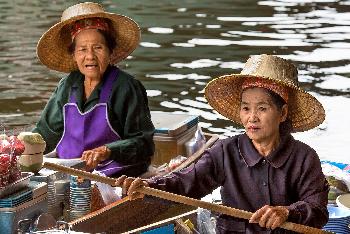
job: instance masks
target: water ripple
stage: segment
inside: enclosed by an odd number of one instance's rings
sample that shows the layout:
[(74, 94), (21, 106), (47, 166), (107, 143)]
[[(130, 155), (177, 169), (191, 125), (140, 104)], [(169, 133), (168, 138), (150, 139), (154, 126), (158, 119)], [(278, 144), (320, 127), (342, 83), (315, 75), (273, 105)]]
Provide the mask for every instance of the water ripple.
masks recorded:
[[(191, 0), (171, 1), (126, 1), (106, 0), (100, 1), (107, 11), (119, 12), (132, 18), (139, 24), (142, 32), (142, 43), (128, 59), (118, 64), (120, 68), (133, 75), (146, 86), (151, 110), (182, 112), (200, 115), (201, 125), (205, 131), (219, 133), (229, 136), (242, 132), (241, 128), (216, 112), (206, 102), (203, 91), (207, 82), (214, 78), (224, 74), (239, 73), (249, 55), (262, 53), (273, 54), (292, 60), (298, 67), (301, 87), (316, 94), (325, 107), (327, 116), (325, 122), (320, 128), (296, 135), (320, 150), (320, 155), (324, 158), (339, 155), (350, 150), (346, 146), (346, 133), (350, 131), (350, 126), (337, 127), (337, 123), (346, 121), (336, 116), (346, 116), (350, 114), (343, 110), (350, 100), (350, 2), (343, 0), (261, 0), (216, 1), (214, 5), (210, 0), (195, 1)], [(43, 32), (59, 21), (63, 9), (77, 2), (72, 0), (47, 2), (42, 0), (27, 1), (23, 0), (10, 1), (0, 0), (0, 80), (0, 114), (3, 123), (11, 126), (30, 125), (36, 122), (45, 104), (59, 81), (65, 74), (52, 71), (41, 65), (36, 55), (36, 44)], [(331, 145), (327, 140), (330, 135), (333, 140)]]

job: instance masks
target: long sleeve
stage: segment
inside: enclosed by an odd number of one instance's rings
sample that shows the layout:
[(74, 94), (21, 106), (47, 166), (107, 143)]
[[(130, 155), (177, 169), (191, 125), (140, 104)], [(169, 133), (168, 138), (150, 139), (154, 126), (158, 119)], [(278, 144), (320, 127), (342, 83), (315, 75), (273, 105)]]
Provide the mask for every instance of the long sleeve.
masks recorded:
[(304, 162), (301, 166), (300, 171), (299, 179), (296, 184), (295, 194), (296, 192), (299, 198), (298, 201), (290, 205), (289, 204), (290, 215), (289, 220), (298, 223), (312, 226), (320, 228), (326, 224), (328, 220), (328, 213), (327, 209), (328, 197), (329, 186), (326, 179), (322, 172), (321, 165), (317, 155), (313, 150), (310, 150)]
[(54, 91), (41, 114), (40, 118), (35, 127), (32, 131), (41, 134), (46, 142), (45, 154), (54, 150), (58, 142), (62, 136), (64, 123), (63, 122), (63, 117), (62, 108), (64, 104), (62, 102), (64, 98), (67, 98), (67, 93), (62, 86), (63, 83), (62, 80)]
[(153, 141), (154, 127), (151, 121), (150, 110), (149, 112), (146, 90), (140, 82), (129, 75), (125, 73), (120, 75), (117, 81), (118, 83), (114, 88), (110, 100), (110, 120), (113, 128), (117, 130), (119, 135), (121, 136), (121, 140), (106, 145), (112, 151), (111, 158), (122, 163), (129, 163), (150, 162), (152, 156), (154, 152), (154, 145)]
[[(163, 178), (152, 178), (148, 181), (151, 187), (196, 198), (200, 198), (209, 193), (217, 187), (221, 186), (221, 198), (224, 205), (247, 211), (254, 212), (265, 205), (278, 206), (287, 206), (290, 211), (289, 221), (320, 228), (328, 221), (327, 201), (328, 185), (322, 172), (319, 159), (315, 151), (307, 145), (295, 140), (291, 135), (283, 138), (279, 147), (269, 157), (262, 157), (256, 150), (247, 135), (243, 134), (217, 141), (215, 145), (206, 151), (197, 163), (187, 168)], [(262, 228), (258, 225), (250, 223), (246, 220), (236, 218), (220, 214), (217, 221), (217, 230), (247, 233), (293, 233), (278, 228), (273, 231)]]

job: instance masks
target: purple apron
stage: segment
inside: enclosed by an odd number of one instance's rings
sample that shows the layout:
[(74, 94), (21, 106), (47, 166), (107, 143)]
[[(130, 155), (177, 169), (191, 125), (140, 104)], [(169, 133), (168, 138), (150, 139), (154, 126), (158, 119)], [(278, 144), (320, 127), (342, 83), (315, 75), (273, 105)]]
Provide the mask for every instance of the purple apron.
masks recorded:
[[(110, 124), (108, 117), (107, 102), (111, 92), (114, 81), (116, 81), (118, 76), (118, 69), (113, 66), (105, 77), (106, 80), (101, 89), (99, 103), (95, 105), (92, 109), (84, 113), (81, 113), (76, 103), (75, 89), (72, 88), (69, 103), (65, 104), (63, 108), (64, 118), (64, 130), (63, 135), (56, 148), (56, 151), (59, 158), (66, 159), (80, 158), (82, 154), (86, 150), (90, 150), (121, 139), (119, 135)], [(124, 167), (128, 167), (128, 165), (124, 166), (112, 160), (105, 160), (97, 166), (96, 170), (108, 176), (110, 176), (121, 171)]]

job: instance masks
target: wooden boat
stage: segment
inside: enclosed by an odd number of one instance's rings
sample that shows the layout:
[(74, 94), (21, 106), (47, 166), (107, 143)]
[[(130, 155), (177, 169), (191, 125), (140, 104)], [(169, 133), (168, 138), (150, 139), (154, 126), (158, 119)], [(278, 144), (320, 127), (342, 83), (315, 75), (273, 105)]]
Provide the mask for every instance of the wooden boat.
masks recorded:
[[(191, 206), (167, 201), (162, 199), (147, 196), (143, 199), (139, 199), (131, 201), (126, 197), (89, 214), (78, 219), (71, 221), (69, 224), (74, 231), (92, 233), (97, 233), (101, 232), (108, 233), (121, 233), (157, 222), (195, 210), (196, 208)], [(212, 146), (218, 138), (218, 135), (205, 134), (207, 141), (205, 145), (199, 150), (189, 157), (181, 164), (175, 168), (172, 172), (180, 170), (197, 161), (201, 156), (204, 150)]]
[[(181, 204), (169, 202), (151, 197), (147, 197), (144, 199), (129, 201), (127, 197), (116, 202), (69, 223), (74, 231), (94, 233), (98, 232), (109, 233), (144, 233), (148, 231), (152, 231), (152, 233), (164, 233), (162, 230), (173, 233), (175, 222), (178, 233), (193, 233), (190, 228), (194, 225), (187, 225), (187, 219), (184, 223), (183, 219), (192, 218), (191, 222), (195, 223), (197, 211), (195, 207), (191, 207)], [(171, 199), (166, 192), (156, 190), (149, 188), (144, 188), (143, 191), (147, 194), (151, 194), (158, 197), (163, 197), (175, 201), (180, 201), (187, 204), (191, 204), (197, 207), (202, 207), (217, 212), (231, 215), (232, 212), (224, 213), (228, 211), (221, 206), (201, 201), (191, 202), (184, 201), (191, 198), (182, 199), (184, 197), (173, 194)], [(331, 233), (328, 231), (333, 231), (339, 227), (338, 222), (334, 227), (331, 222), (325, 226), (325, 230), (320, 230), (315, 228), (293, 223), (286, 222), (282, 228), (293, 231), (304, 233)], [(50, 168), (71, 174), (80, 176), (113, 185), (115, 181), (111, 178), (101, 177), (97, 178), (89, 173), (71, 169), (66, 167), (58, 168), (56, 164)], [(193, 162), (199, 159), (205, 149), (211, 146), (216, 140), (218, 136), (212, 135), (208, 140), (207, 145), (186, 160), (184, 164), (177, 167), (174, 171), (184, 168)], [(341, 165), (342, 170), (349, 170), (349, 165)], [(201, 226), (202, 221), (197, 222), (199, 230), (203, 230)], [(213, 226), (205, 226), (204, 230), (212, 230)], [(206, 215), (205, 218), (199, 220), (210, 220), (210, 216)], [(244, 217), (241, 215), (247, 211), (240, 211), (238, 217)], [(203, 212), (199, 212), (199, 218)], [(179, 232), (179, 228), (183, 230)]]

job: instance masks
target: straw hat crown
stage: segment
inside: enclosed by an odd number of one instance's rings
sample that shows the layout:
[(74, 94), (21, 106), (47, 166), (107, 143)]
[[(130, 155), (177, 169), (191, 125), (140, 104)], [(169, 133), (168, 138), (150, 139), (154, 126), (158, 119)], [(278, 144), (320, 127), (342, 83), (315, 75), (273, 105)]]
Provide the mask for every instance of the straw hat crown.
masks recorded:
[(106, 20), (111, 24), (110, 31), (116, 39), (116, 48), (112, 51), (110, 60), (113, 65), (126, 58), (138, 45), (141, 37), (140, 34), (140, 29), (136, 22), (129, 18), (123, 15), (106, 12), (100, 4), (89, 2), (84, 2), (72, 6), (68, 8), (62, 13), (61, 20), (44, 33), (40, 39), (37, 46), (37, 54), (40, 61), (49, 68), (57, 71), (66, 72), (70, 72), (78, 69), (76, 64), (74, 62), (68, 48), (72, 42), (72, 38), (70, 33), (72, 24), (78, 20), (92, 18), (102, 18)]
[(61, 22), (68, 20), (73, 17), (79, 16), (82, 15), (86, 15), (98, 13), (103, 13), (104, 11), (103, 7), (100, 5), (95, 3), (89, 2), (84, 2), (86, 3), (81, 3), (67, 8), (62, 14), (61, 18)]
[(296, 66), (284, 59), (274, 56), (264, 54), (262, 55), (254, 55), (249, 58), (240, 74), (243, 75), (248, 75), (258, 77), (271, 79), (277, 81), (281, 81), (286, 83), (292, 86), (299, 86), (298, 81), (298, 72)]
[(288, 93), (288, 100), (289, 112), (288, 117), (292, 124), (292, 132), (305, 131), (314, 128), (323, 122), (325, 118), (325, 112), (321, 103), (314, 97), (300, 88), (298, 81), (298, 74), (296, 66), (289, 61), (276, 56), (262, 54), (264, 55), (254, 55), (249, 58), (240, 74), (225, 75), (218, 78), (214, 79), (208, 83), (205, 89), (205, 96), (209, 104), (222, 115), (237, 123), (242, 125), (240, 118), (240, 107), (242, 87), (243, 82), (248, 79), (259, 79), (267, 83), (272, 82), (287, 89)]

